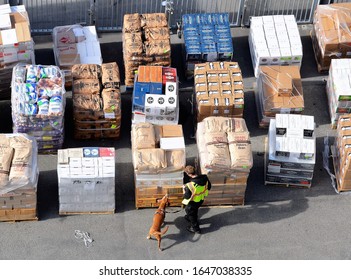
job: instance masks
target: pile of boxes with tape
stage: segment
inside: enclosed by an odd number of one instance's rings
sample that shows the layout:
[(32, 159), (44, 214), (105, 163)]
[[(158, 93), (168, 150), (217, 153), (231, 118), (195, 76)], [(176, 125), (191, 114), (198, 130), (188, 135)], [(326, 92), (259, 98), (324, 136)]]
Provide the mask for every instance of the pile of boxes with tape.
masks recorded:
[(0, 73), (2, 77), (0, 80), (0, 94), (3, 99), (10, 97), (10, 84), (12, 72), (12, 68), (19, 62), (33, 64), (35, 63), (34, 43), (31, 36), (29, 18), (24, 5), (10, 7), (9, 3), (4, 5), (0, 5)]
[(135, 74), (140, 65), (161, 66), (170, 66), (171, 62), (171, 53), (170, 34), (167, 17), (165, 13), (140, 14), (136, 13), (134, 14), (125, 14), (123, 24), (123, 54), (125, 69), (125, 86), (133, 86)]
[(196, 138), (198, 151), (198, 172), (202, 174), (206, 174), (211, 182), (212, 186), (208, 196), (203, 205), (243, 205), (245, 201), (245, 195), (247, 182), (253, 163), (253, 159), (249, 132), (244, 119), (240, 118), (214, 117), (208, 117), (197, 124)]
[(258, 118), (260, 127), (264, 128), (268, 128), (271, 119), (274, 119), (275, 115), (279, 113), (285, 113), (300, 114), (304, 109), (304, 100), (302, 84), (299, 68), (298, 66), (288, 66), (273, 65), (269, 66), (261, 66), (259, 72), (255, 96)]
[(171, 206), (181, 206), (183, 194), (182, 190), (183, 182), (183, 171), (186, 162), (185, 143), (181, 125), (154, 125), (150, 123), (133, 124), (131, 133), (135, 187), (135, 198), (136, 208), (151, 207), (158, 207), (158, 199), (168, 194)]
[(115, 149), (110, 147), (85, 147), (83, 148), (75, 148), (58, 150), (58, 159), (57, 170), (58, 174), (59, 206), (59, 215), (79, 213), (114, 213), (115, 209)]
[(0, 221), (37, 220), (37, 187), (39, 172), (37, 164), (37, 147), (35, 139), (24, 134), (0, 134), (0, 159), (1, 163), (0, 168)]
[(351, 32), (349, 28), (351, 24), (351, 3), (334, 3), (336, 4), (324, 5), (318, 5), (315, 11), (313, 21), (313, 28), (311, 33), (312, 43), (319, 71), (324, 71), (329, 69), (332, 59), (345, 58), (351, 58)]
[(56, 65), (65, 71), (67, 86), (70, 86), (72, 82), (72, 78), (71, 67), (76, 64), (97, 64), (101, 65), (102, 61), (102, 58), (100, 46), (95, 26), (83, 26), (76, 24), (77, 25), (58, 26), (53, 29), (53, 38), (54, 48), (53, 46), (55, 61)]
[(249, 44), (252, 62), (255, 76), (257, 77), (259, 73), (259, 65), (294, 65), (301, 66), (303, 54), (302, 45), (300, 35), (294, 15), (275, 15), (271, 16), (251, 17), (249, 39)]
[(351, 151), (350, 149), (351, 145), (351, 114), (345, 114), (340, 116), (339, 120), (337, 124), (337, 131), (334, 144), (331, 148), (332, 152), (336, 180), (337, 182), (337, 190), (340, 192), (347, 191), (351, 191), (351, 167), (350, 169)]
[(275, 119), (271, 119), (269, 128), (268, 141), (266, 141), (265, 154), (265, 184), (281, 185), (295, 187), (310, 187), (312, 183), (314, 168), (316, 160), (316, 142), (314, 117), (310, 116), (294, 114), (277, 114)]
[(182, 24), (185, 47), (185, 52), (186, 70), (191, 74), (194, 70), (195, 64), (204, 62), (219, 61), (231, 61), (233, 54), (233, 48), (231, 32), (230, 30), (229, 15), (225, 13), (207, 13), (205, 14), (186, 14), (182, 16)]
[(139, 66), (137, 75), (136, 76), (133, 90), (132, 111), (132, 123), (147, 122), (159, 125), (168, 124), (178, 124), (179, 114), (179, 108), (178, 85), (177, 72), (175, 68), (158, 66)]
[(241, 71), (238, 63), (234, 62), (206, 62), (208, 63), (196, 64), (194, 72), (194, 84), (196, 113), (198, 122), (209, 116), (243, 117), (244, 101), (244, 86)]
[(35, 65), (17, 64), (13, 69), (11, 89), (12, 89), (11, 101), (13, 128), (13, 133), (26, 133), (34, 137), (37, 141), (39, 153), (54, 153), (63, 146), (64, 138), (64, 118), (66, 98), (65, 83), (64, 73), (56, 66)]
[(74, 137), (77, 139), (88, 139), (111, 138), (118, 139), (120, 135), (121, 117), (121, 105), (120, 82), (119, 69), (117, 63), (114, 62), (110, 63), (103, 63), (101, 66), (97, 64), (80, 64), (72, 66), (73, 83), (72, 87), (74, 128)]
[(340, 116), (351, 113), (351, 59), (343, 58), (341, 59), (333, 59), (332, 58), (327, 81), (327, 95), (328, 99), (330, 116), (331, 120), (331, 124), (333, 128), (337, 128), (337, 123)]

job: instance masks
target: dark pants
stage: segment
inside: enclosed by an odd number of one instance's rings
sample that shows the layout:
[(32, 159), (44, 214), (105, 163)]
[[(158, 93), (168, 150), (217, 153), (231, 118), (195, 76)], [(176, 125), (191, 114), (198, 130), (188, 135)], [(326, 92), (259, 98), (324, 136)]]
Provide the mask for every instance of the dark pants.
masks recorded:
[(198, 211), (199, 207), (203, 204), (203, 200), (199, 202), (190, 201), (185, 207), (185, 210), (186, 214), (189, 219), (192, 226), (195, 230), (197, 230), (199, 229), (198, 216)]

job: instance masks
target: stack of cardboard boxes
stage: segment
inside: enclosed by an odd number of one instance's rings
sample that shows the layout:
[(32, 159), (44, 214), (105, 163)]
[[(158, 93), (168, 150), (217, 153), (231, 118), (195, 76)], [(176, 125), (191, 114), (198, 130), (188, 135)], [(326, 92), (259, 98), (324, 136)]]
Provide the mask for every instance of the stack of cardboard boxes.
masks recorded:
[(225, 13), (208, 13), (204, 14), (186, 14), (182, 16), (182, 24), (185, 46), (185, 55), (186, 73), (188, 77), (192, 76), (194, 70), (195, 64), (199, 63), (215, 61), (231, 61), (233, 54), (233, 48), (231, 32), (230, 30), (229, 15)]
[(282, 185), (296, 187), (310, 187), (312, 183), (316, 154), (316, 142), (314, 117), (294, 114), (277, 114), (275, 119), (271, 119), (269, 128), (268, 141), (266, 141), (265, 160), (265, 184)]
[(317, 6), (314, 14), (313, 23), (313, 28), (311, 34), (314, 51), (319, 71), (323, 71), (328, 70), (332, 59), (345, 58), (351, 58), (351, 32), (349, 28), (351, 24), (351, 3), (337, 3), (335, 4)]
[(139, 66), (137, 76), (136, 74), (133, 92), (132, 115), (132, 123), (147, 122), (159, 125), (168, 124), (178, 124), (179, 114), (179, 108), (178, 85), (177, 72), (175, 68), (158, 66)]
[(255, 76), (257, 77), (259, 73), (259, 65), (294, 65), (301, 66), (303, 53), (300, 35), (294, 15), (276, 15), (270, 16), (252, 17), (250, 23), (249, 44), (252, 62)]
[(339, 119), (337, 125), (337, 131), (335, 140), (334, 144), (331, 148), (332, 152), (336, 179), (337, 183), (337, 190), (340, 192), (347, 191), (351, 191), (351, 172), (350, 163), (351, 155), (350, 151), (351, 127), (351, 114), (343, 114)]
[(124, 15), (123, 28), (123, 54), (125, 69), (125, 86), (133, 86), (135, 73), (140, 65), (161, 66), (170, 66), (171, 62), (171, 53), (170, 34), (166, 14), (162, 13), (144, 14), (134, 13), (136, 14), (128, 14)]
[(19, 64), (13, 68), (12, 83), (11, 87), (12, 89), (11, 101), (12, 109), (13, 133), (26, 133), (32, 136), (37, 140), (39, 153), (50, 153), (55, 152), (62, 147), (64, 140), (64, 118), (66, 97), (64, 83), (65, 85), (64, 73), (56, 66), (31, 65)]
[(158, 207), (158, 199), (168, 194), (171, 205), (180, 206), (182, 199), (183, 171), (186, 161), (185, 148), (185, 144), (181, 125), (154, 125), (150, 123), (140, 123), (132, 125), (131, 133), (135, 186), (135, 198), (136, 208), (151, 207)]
[(240, 118), (212, 117), (208, 117), (197, 124), (196, 138), (199, 157), (198, 160), (198, 172), (202, 174), (206, 174), (211, 182), (212, 186), (208, 196), (203, 205), (243, 205), (245, 201), (245, 194), (248, 177), (253, 164), (253, 158), (249, 133), (244, 119)]
[(332, 128), (336, 128), (339, 117), (345, 114), (351, 113), (351, 73), (351, 59), (344, 58), (342, 59), (332, 59), (331, 62), (328, 79), (327, 80), (327, 92), (331, 122)]
[(194, 79), (195, 102), (196, 110), (197, 122), (201, 122), (205, 118), (209, 116), (243, 117), (244, 101), (244, 86), (241, 71), (238, 63), (234, 62), (207, 62), (209, 63), (195, 64)]
[(95, 26), (83, 26), (76, 24), (77, 25), (58, 26), (53, 29), (53, 38), (54, 48), (53, 46), (55, 61), (56, 65), (65, 71), (66, 79), (66, 85), (70, 86), (72, 82), (72, 78), (71, 67), (76, 64), (95, 64), (102, 65), (102, 58), (99, 40), (98, 39)]
[(255, 93), (255, 97), (259, 123), (259, 126), (263, 128), (268, 128), (271, 119), (273, 119), (277, 113), (294, 113), (298, 114), (302, 112), (304, 108), (304, 102), (303, 91), (300, 73), (298, 66), (285, 66), (273, 65), (271, 66), (262, 66), (261, 65), (257, 82), (257, 88)]
[(12, 72), (12, 68), (19, 62), (33, 64), (35, 63), (34, 43), (31, 37), (30, 26), (28, 15), (24, 6), (9, 6), (9, 4), (0, 5), (0, 72), (1, 76), (0, 85), (0, 99), (6, 99), (10, 97), (11, 90), (10, 89), (10, 84)]
[(120, 134), (121, 118), (121, 106), (120, 81), (118, 65), (114, 62), (112, 63), (105, 63), (101, 66), (97, 64), (80, 64), (72, 66), (73, 84), (72, 88), (73, 98), (74, 135), (75, 139), (119, 138)]
[(39, 172), (37, 164), (37, 147), (35, 139), (24, 134), (0, 134), (0, 214), (0, 221), (37, 220), (37, 187)]
[(114, 213), (115, 209), (115, 148), (86, 147), (84, 148), (75, 148), (58, 150), (58, 163), (57, 167), (59, 186), (59, 214), (62, 215), (79, 213), (83, 214), (86, 213)]

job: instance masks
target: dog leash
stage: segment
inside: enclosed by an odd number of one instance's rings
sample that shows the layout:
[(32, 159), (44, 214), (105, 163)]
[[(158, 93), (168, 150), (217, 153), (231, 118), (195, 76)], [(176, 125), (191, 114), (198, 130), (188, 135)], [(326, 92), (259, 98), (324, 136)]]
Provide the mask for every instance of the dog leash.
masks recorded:
[(181, 209), (173, 211), (171, 211), (171, 212), (166, 210), (165, 213), (171, 213), (169, 214), (177, 213), (181, 211), (182, 211), (183, 207), (181, 207)]

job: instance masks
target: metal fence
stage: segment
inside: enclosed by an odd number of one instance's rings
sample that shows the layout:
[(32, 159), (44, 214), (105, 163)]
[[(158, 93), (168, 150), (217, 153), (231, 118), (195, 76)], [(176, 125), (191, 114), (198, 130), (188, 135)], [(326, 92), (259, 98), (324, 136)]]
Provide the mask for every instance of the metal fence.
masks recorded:
[(318, 4), (326, 4), (334, 2), (351, 2), (343, 0), (169, 0), (165, 1), (159, 0), (0, 0), (0, 4), (5, 3), (15, 4), (14, 2), (25, 5), (30, 18), (32, 33), (50, 33), (55, 26), (69, 25), (77, 23), (86, 24), (95, 24), (99, 32), (118, 31), (122, 30), (124, 14), (135, 13), (146, 13), (165, 12), (165, 8), (161, 2), (173, 2), (173, 13), (169, 15), (169, 24), (173, 29), (180, 20), (183, 14), (196, 13), (225, 12), (229, 14), (231, 26), (249, 26), (251, 16), (283, 14), (294, 14), (298, 23), (311, 23), (313, 19), (313, 12)]

